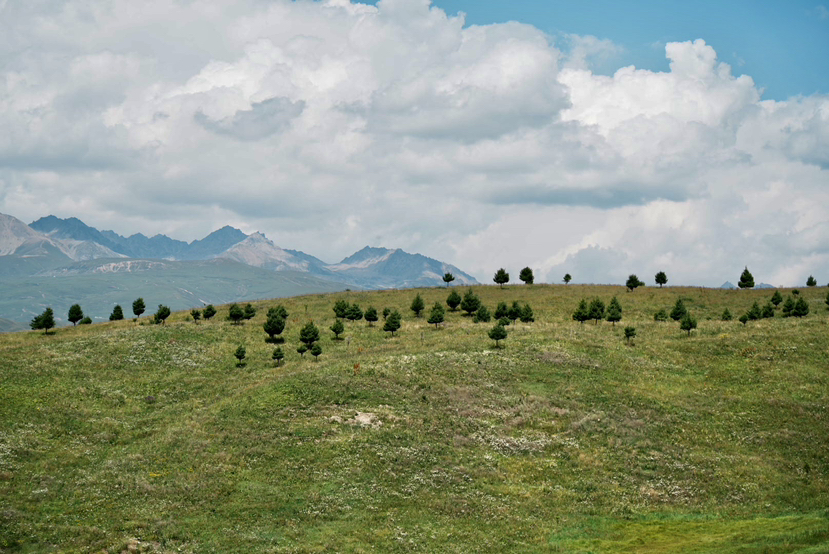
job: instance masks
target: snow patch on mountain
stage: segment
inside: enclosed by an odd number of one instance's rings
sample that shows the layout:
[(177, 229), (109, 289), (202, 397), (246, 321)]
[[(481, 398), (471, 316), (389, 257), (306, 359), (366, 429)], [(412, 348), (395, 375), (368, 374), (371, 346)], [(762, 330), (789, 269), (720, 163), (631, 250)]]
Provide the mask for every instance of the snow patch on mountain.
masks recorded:
[(275, 244), (261, 233), (255, 232), (216, 257), (230, 259), (251, 266), (277, 270), (287, 270), (308, 271), (308, 262), (299, 259)]

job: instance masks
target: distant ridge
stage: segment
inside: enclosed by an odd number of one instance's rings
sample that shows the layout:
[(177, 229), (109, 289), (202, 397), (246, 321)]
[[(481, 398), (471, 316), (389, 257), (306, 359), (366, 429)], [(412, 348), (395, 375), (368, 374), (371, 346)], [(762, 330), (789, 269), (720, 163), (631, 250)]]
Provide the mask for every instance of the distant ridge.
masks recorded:
[(130, 302), (142, 291), (175, 309), (187, 307), (189, 302), (219, 303), (244, 299), (304, 294), (345, 289), (383, 289), (443, 286), (443, 275), (448, 272), (455, 276), (454, 285), (477, 284), (476, 279), (453, 265), (418, 254), (411, 254), (402, 250), (367, 246), (336, 264), (329, 264), (304, 252), (282, 248), (260, 233), (247, 234), (231, 226), (225, 226), (200, 239), (188, 243), (159, 234), (149, 237), (139, 233), (124, 237), (112, 231), (100, 231), (73, 217), (63, 219), (50, 214), (27, 225), (12, 216), (0, 214), (0, 280), (5, 296), (0, 299), (0, 317), (26, 324), (34, 314), (32, 310), (42, 310), (46, 302), (54, 308), (60, 320), (63, 302), (77, 303), (96, 312), (94, 318), (106, 317), (114, 302)]
[(724, 282), (719, 288), (724, 289), (735, 289), (737, 288), (734, 284), (729, 281)]

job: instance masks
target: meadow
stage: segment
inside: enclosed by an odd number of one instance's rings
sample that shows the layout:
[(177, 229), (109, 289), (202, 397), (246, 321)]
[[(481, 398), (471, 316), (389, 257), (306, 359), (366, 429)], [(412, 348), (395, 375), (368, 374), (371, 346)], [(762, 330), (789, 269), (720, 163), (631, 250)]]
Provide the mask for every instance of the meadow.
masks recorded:
[[(486, 334), (493, 326), (450, 311), (440, 329), (426, 322), (431, 304), (446, 301), (447, 288), (325, 294), (254, 302), (258, 315), (238, 326), (226, 320), (227, 305), (212, 320), (195, 323), (186, 312), (176, 312), (162, 325), (149, 324), (150, 308), (165, 300), (146, 295), (148, 314), (135, 320), (0, 335), (0, 552), (651, 552), (815, 553), (829, 551), (829, 323), (825, 287), (801, 289), (812, 310), (805, 318), (776, 317), (741, 324), (735, 319), (757, 301), (762, 306), (774, 291), (644, 287), (631, 292), (616, 286), (512, 285), (472, 288), (492, 311), (500, 301), (530, 303), (536, 321), (511, 325), (500, 349)], [(345, 322), (344, 340), (332, 340), (333, 304), (337, 300), (403, 313), (403, 327), (393, 336), (363, 321)], [(578, 323), (570, 317), (581, 298), (609, 300), (616, 295), (624, 309), (621, 323)], [(268, 308), (279, 304), (290, 312), (282, 345), (268, 344), (262, 326)], [(700, 324), (689, 336), (675, 321), (655, 322), (654, 311), (669, 310), (680, 297)], [(299, 329), (310, 320), (319, 326), (323, 351), (318, 359), (297, 353)], [(419, 319), (408, 308), (418, 292), (427, 306)], [(233, 353), (240, 344), (246, 347), (245, 365), (239, 367)], [(286, 352), (279, 366), (270, 357), (276, 345)], [(635, 326), (637, 337), (627, 344), (623, 327)], [(735, 321), (719, 320), (727, 306)]]

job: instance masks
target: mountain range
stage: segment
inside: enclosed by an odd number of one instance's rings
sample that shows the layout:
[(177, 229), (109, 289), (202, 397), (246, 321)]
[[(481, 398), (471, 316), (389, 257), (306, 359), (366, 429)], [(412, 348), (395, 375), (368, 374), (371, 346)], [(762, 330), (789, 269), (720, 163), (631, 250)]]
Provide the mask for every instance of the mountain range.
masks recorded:
[[(161, 302), (176, 310), (208, 303), (216, 304), (242, 300), (354, 289), (404, 288), (443, 285), (443, 274), (449, 272), (455, 276), (455, 284), (477, 284), (474, 278), (453, 265), (398, 249), (367, 247), (332, 265), (304, 252), (281, 248), (261, 233), (248, 234), (227, 225), (190, 244), (159, 234), (149, 237), (139, 233), (126, 237), (110, 230), (99, 231), (76, 218), (63, 219), (50, 215), (28, 225), (9, 215), (0, 214), (0, 279), (4, 292), (0, 301), (0, 318), (24, 324), (50, 304), (58, 317), (73, 303), (95, 307), (100, 313), (90, 314), (94, 319), (105, 320), (115, 303), (125, 306), (138, 296), (137, 289), (146, 290), (147, 303)], [(106, 290), (120, 291), (123, 298), (102, 293)]]

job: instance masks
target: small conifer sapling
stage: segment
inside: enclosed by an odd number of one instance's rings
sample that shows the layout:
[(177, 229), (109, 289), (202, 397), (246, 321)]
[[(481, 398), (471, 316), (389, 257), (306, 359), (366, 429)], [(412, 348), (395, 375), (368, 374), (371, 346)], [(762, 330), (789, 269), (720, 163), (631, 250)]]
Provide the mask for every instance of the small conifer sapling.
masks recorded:
[(488, 335), (490, 339), (494, 340), (496, 344), (496, 348), (500, 348), (499, 341), (507, 339), (507, 332), (505, 328), (499, 323), (494, 326), (489, 332)]

